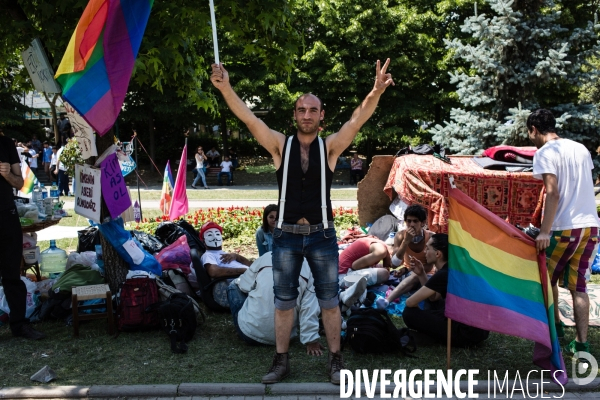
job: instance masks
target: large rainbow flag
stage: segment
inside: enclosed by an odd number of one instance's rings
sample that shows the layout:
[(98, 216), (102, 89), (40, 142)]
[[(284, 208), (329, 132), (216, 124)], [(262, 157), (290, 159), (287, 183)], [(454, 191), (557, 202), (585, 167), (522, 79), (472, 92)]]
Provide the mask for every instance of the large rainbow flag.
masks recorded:
[(55, 77), (63, 89), (63, 98), (70, 103), (89, 124), (95, 130), (101, 135), (105, 134), (113, 125), (122, 107), (136, 58), (149, 17), (154, 0), (90, 0), (72, 36)]
[(170, 162), (168, 159), (165, 169), (164, 174), (163, 183), (159, 205), (159, 207), (164, 215), (167, 216), (170, 214), (170, 210), (172, 201), (172, 196), (174, 187), (174, 183), (170, 167)]
[(445, 311), (448, 318), (479, 328), (528, 339), (535, 342), (533, 362), (544, 369), (556, 371), (556, 379), (564, 384), (568, 379), (555, 326), (553, 297), (544, 254), (537, 254), (534, 240), (482, 206), (457, 189), (449, 189), (449, 277)]

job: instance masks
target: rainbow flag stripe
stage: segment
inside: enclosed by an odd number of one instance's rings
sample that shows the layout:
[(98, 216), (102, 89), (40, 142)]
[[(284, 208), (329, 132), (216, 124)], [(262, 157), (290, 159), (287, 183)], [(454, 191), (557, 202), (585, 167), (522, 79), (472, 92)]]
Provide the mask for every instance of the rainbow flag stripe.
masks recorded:
[(163, 183), (159, 205), (159, 207), (164, 215), (167, 216), (169, 215), (171, 206), (174, 183), (170, 167), (170, 162), (168, 159), (165, 169), (164, 174)]
[(90, 0), (74, 32), (55, 76), (63, 89), (63, 98), (72, 105), (97, 132), (102, 135), (112, 127), (122, 107), (136, 58), (149, 17), (154, 0)]
[(19, 189), (20, 195), (25, 195), (21, 197), (30, 197), (33, 191), (35, 186), (38, 182), (38, 180), (33, 172), (30, 168), (25, 162), (21, 162), (21, 172), (24, 183), (23, 188)]
[(449, 272), (448, 291), (446, 302), (446, 316), (450, 319), (483, 329), (524, 338), (535, 342), (533, 360), (536, 365), (548, 370), (557, 371), (555, 379), (564, 384), (568, 380), (555, 327), (553, 297), (544, 254), (537, 255), (534, 240), (485, 208), (457, 189), (449, 189)]

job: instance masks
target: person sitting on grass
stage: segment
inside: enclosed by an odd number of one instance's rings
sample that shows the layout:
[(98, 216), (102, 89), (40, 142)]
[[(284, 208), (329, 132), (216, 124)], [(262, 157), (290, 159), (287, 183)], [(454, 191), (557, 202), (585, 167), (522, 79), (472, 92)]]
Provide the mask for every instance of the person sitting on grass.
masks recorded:
[(206, 246), (206, 250), (201, 259), (202, 264), (210, 277), (214, 279), (223, 277), (238, 276), (246, 271), (251, 264), (249, 260), (237, 253), (228, 253), (222, 250), (222, 227), (211, 221), (201, 226), (200, 236)]
[(426, 230), (425, 225), (427, 218), (427, 212), (425, 208), (417, 204), (406, 208), (404, 215), (404, 219), (406, 226), (405, 230), (396, 233), (392, 253), (392, 263), (393, 267), (403, 267), (398, 270), (394, 271), (394, 275), (400, 279), (400, 284), (383, 299), (378, 299), (377, 304), (378, 308), (382, 309), (387, 307), (390, 303), (404, 294), (418, 289), (421, 285), (417, 276), (410, 271), (410, 262), (412, 258), (419, 260), (424, 266), (427, 276), (431, 276), (435, 271), (433, 265), (428, 263), (425, 258), (425, 246), (433, 232)]
[[(274, 301), (272, 259), (270, 250), (253, 262), (249, 269), (238, 278), (232, 281), (227, 290), (227, 295), (236, 331), (241, 340), (251, 345), (275, 345), (275, 331), (274, 327), (275, 305)], [(305, 345), (307, 354), (318, 356), (323, 355), (323, 347), (320, 342), (319, 329), (319, 319), (320, 309), (315, 292), (313, 276), (306, 260), (304, 260), (300, 274), (297, 303), (294, 309), (294, 323), (289, 339), (299, 336), (300, 342)]]
[(265, 207), (263, 214), (262, 224), (256, 231), (255, 237), (258, 250), (259, 256), (261, 256), (270, 251), (272, 251), (273, 236), (272, 236), (274, 229), (276, 225), (277, 217), (277, 212), (278, 206), (275, 204), (270, 204)]
[(378, 238), (372, 237), (365, 237), (357, 240), (350, 244), (339, 256), (339, 262), (338, 275), (340, 282), (348, 275), (359, 275), (367, 278), (367, 286), (381, 284), (389, 279), (389, 270), (391, 266), (391, 258), (386, 244)]
[[(425, 245), (425, 255), (427, 263), (435, 265), (438, 270), (429, 280), (423, 265), (419, 259), (412, 258), (410, 263), (413, 274), (417, 276), (423, 286), (415, 293), (406, 300), (406, 307), (403, 313), (404, 322), (409, 329), (417, 331), (420, 337), (426, 337), (440, 344), (446, 344), (447, 338), (447, 320), (445, 316), (445, 301), (448, 283), (448, 234), (434, 234)], [(452, 346), (470, 346), (478, 344), (488, 338), (490, 332), (461, 323), (452, 320), (451, 329), (451, 340)], [(421, 302), (426, 302), (425, 310), (418, 307)]]

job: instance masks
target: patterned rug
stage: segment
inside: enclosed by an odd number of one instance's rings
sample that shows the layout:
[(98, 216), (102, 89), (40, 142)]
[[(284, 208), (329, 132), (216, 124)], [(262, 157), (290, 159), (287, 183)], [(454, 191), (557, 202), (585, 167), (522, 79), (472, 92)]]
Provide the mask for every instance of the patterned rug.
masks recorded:
[(528, 226), (532, 219), (543, 184), (541, 180), (534, 179), (531, 173), (516, 173), (483, 169), (470, 158), (456, 157), (451, 158), (453, 164), (448, 164), (430, 155), (402, 155), (396, 158), (383, 191), (392, 199), (393, 189), (408, 204), (420, 204), (428, 210), (428, 228), (437, 232), (447, 232), (448, 218), (448, 205), (447, 200), (449, 186), (448, 175), (454, 176), (456, 186), (474, 200), (510, 223)]

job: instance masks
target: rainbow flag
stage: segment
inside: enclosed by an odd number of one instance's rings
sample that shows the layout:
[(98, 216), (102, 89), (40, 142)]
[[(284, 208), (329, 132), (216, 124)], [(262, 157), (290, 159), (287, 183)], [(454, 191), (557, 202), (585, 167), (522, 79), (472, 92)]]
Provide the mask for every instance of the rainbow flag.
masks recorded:
[(26, 162), (21, 162), (21, 171), (24, 182), (23, 187), (19, 191), (18, 196), (25, 198), (31, 198), (35, 186), (38, 182), (37, 178)]
[(533, 362), (544, 369), (556, 371), (556, 380), (564, 384), (568, 379), (555, 327), (553, 297), (544, 254), (537, 255), (534, 240), (482, 206), (457, 189), (449, 189), (449, 278), (445, 314), (450, 319), (483, 329), (528, 339), (535, 342), (533, 357)]
[(149, 17), (154, 0), (90, 0), (72, 36), (55, 77), (63, 89), (63, 98), (72, 105), (94, 130), (103, 135), (112, 127), (122, 107), (136, 58)]
[(188, 213), (189, 210), (188, 205), (188, 201), (186, 187), (187, 163), (187, 138), (186, 143), (183, 149), (181, 158), (173, 191), (173, 198), (171, 203), (171, 207), (169, 211), (169, 219), (172, 221)]
[(165, 216), (169, 215), (171, 206), (174, 184), (172, 175), (170, 167), (170, 161), (168, 160), (165, 168), (163, 182), (162, 190), (160, 200), (159, 207)]

